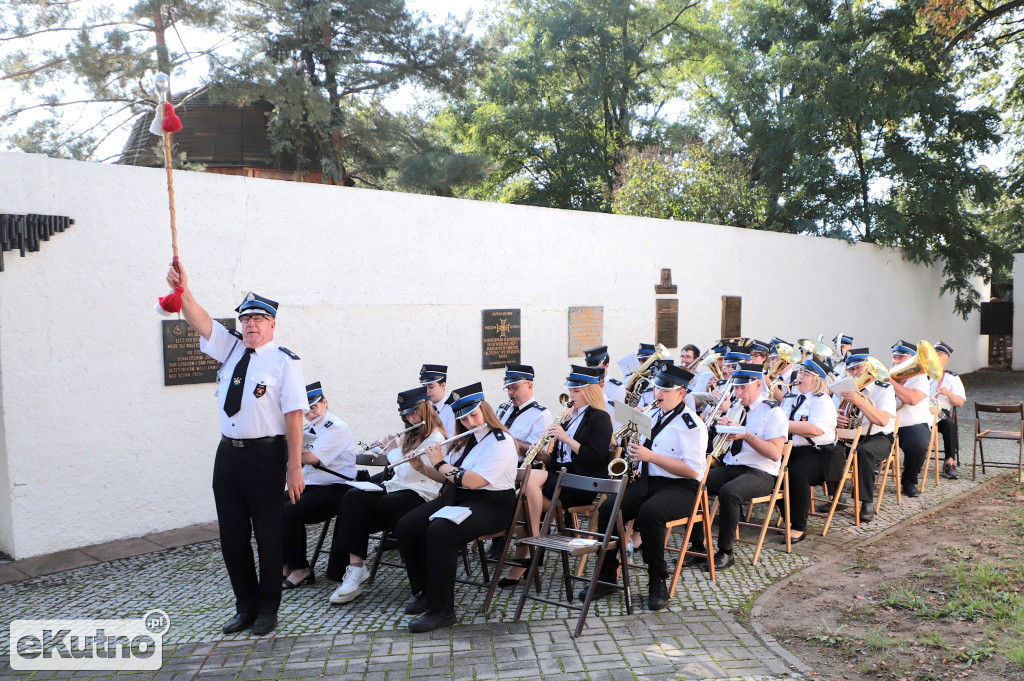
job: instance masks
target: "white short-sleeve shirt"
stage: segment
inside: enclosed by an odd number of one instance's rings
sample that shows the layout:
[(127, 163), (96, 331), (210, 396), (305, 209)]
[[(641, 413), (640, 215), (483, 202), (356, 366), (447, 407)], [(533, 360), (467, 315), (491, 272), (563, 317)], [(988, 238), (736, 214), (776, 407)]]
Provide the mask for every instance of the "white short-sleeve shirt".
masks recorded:
[(833, 444), (836, 440), (837, 410), (831, 397), (826, 393), (816, 394), (795, 393), (787, 396), (780, 407), (790, 421), (806, 421), (818, 427), (823, 431), (822, 435), (811, 438), (793, 434), (792, 438), (794, 446), (824, 446)]
[[(780, 437), (788, 437), (788, 420), (784, 412), (772, 402), (759, 400), (750, 406), (745, 419), (746, 431), (763, 440), (768, 440)], [(777, 476), (781, 468), (781, 460), (773, 461), (763, 456), (756, 451), (744, 440), (738, 453), (733, 454), (730, 447), (722, 461), (727, 465), (744, 465), (759, 469), (773, 476)]]
[(928, 396), (930, 392), (929, 379), (927, 375), (923, 373), (912, 377), (904, 383), (904, 388), (921, 391), (924, 395), (923, 399), (915, 405), (904, 404), (900, 410), (901, 418), (900, 427), (902, 428), (924, 423), (930, 424), (932, 418)]
[[(683, 461), (698, 474), (698, 479), (703, 477), (706, 466), (706, 452), (708, 440), (708, 431), (706, 426), (692, 409), (687, 406), (670, 421), (657, 435), (650, 447), (653, 452)], [(648, 475), (672, 478), (684, 477), (668, 472), (658, 465), (648, 462)], [(656, 424), (661, 417), (662, 412), (658, 410), (654, 418)]]
[[(460, 466), (463, 470), (475, 472), (489, 482), (482, 489), (496, 491), (514, 489), (518, 462), (518, 452), (512, 439), (503, 432), (484, 429), (469, 436), (477, 439), (477, 443)], [(461, 448), (447, 453), (446, 460), (453, 465), (461, 455)]]
[[(393, 477), (383, 483), (387, 493), (405, 490), (410, 490), (416, 492), (426, 501), (430, 501), (436, 497), (441, 487), (441, 483), (430, 478), (418, 471), (409, 464), (404, 464), (393, 468), (394, 473)], [(434, 430), (417, 448), (417, 450), (428, 448), (443, 441), (442, 433), (438, 430)], [(401, 448), (397, 447), (388, 451), (387, 455), (389, 462), (394, 463), (404, 458)], [(433, 466), (428, 456), (424, 453), (420, 458), (427, 467)]]
[[(314, 438), (309, 446), (310, 450), (323, 466), (351, 479), (355, 479), (356, 473), (355, 460), (358, 450), (353, 434), (347, 424), (331, 413), (327, 412), (314, 421), (305, 423), (304, 432)], [(303, 465), (303, 474), (307, 485), (325, 485), (342, 483), (341, 478), (309, 465)]]

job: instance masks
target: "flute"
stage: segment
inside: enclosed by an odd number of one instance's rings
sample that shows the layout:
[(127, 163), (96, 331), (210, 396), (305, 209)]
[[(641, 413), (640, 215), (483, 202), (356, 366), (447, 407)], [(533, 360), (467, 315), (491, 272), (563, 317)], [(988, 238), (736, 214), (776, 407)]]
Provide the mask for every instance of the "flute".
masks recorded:
[[(408, 463), (424, 454), (428, 448), (422, 448), (405, 456), (401, 459), (385, 466), (385, 471), (390, 471), (403, 464)], [(490, 426), (485, 423), (463, 433), (436, 444), (436, 446), (440, 447), (451, 443)]]
[(380, 447), (386, 443), (394, 440), (404, 434), (416, 429), (421, 428), (424, 422), (420, 422), (392, 435), (386, 436), (368, 444), (360, 442), (357, 444), (365, 451), (369, 451), (378, 450), (374, 453), (380, 453)]

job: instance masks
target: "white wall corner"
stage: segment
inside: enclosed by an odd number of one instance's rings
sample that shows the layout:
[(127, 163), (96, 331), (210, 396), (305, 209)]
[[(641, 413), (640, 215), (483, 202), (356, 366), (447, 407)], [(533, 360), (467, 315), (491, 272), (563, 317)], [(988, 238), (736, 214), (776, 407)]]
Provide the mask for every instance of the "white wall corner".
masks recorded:
[(1014, 296), (1013, 351), (1012, 368), (1016, 371), (1024, 371), (1024, 253), (1014, 254)]

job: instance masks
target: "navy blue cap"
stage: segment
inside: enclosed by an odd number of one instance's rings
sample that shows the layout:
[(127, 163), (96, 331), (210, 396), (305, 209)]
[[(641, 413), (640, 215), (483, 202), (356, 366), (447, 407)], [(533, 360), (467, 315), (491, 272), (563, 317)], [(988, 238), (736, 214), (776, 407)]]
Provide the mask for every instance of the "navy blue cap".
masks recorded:
[(869, 348), (865, 347), (861, 348), (852, 349), (847, 357), (845, 362), (847, 367), (855, 366), (867, 360), (870, 356)]
[(942, 352), (948, 356), (952, 354), (953, 348), (947, 343), (943, 341), (939, 341), (933, 345), (936, 352)]
[(310, 409), (313, 406), (323, 398), (323, 392), (321, 384), (318, 380), (317, 382), (306, 385), (307, 398)]
[(607, 346), (599, 346), (586, 350), (585, 351), (585, 362), (588, 367), (600, 366), (609, 362), (610, 358), (607, 350)]
[(720, 342), (713, 346), (712, 351), (716, 353), (723, 354), (729, 351), (729, 344), (724, 342)]
[(639, 348), (636, 354), (637, 358), (642, 359), (649, 357), (655, 353), (655, 348), (654, 344), (644, 343), (640, 343)]
[(569, 375), (566, 379), (565, 387), (572, 388), (579, 388), (588, 385), (594, 385), (598, 384), (603, 376), (604, 370), (598, 367), (583, 367), (576, 365), (571, 365), (571, 371)]
[(724, 355), (724, 364), (732, 364), (749, 363), (751, 358), (749, 354), (744, 352), (730, 351)]
[(276, 318), (278, 306), (277, 302), (258, 295), (250, 291), (245, 297), (242, 303), (234, 309), (239, 315), (247, 313), (250, 314), (267, 314)]
[(447, 365), (431, 364), (425, 364), (421, 367), (419, 379), (422, 385), (424, 385), (435, 382), (445, 382), (447, 378)]
[(418, 405), (428, 400), (427, 391), (425, 387), (421, 386), (416, 388), (411, 389), (398, 393), (397, 399), (398, 409), (401, 415), (407, 415), (416, 409)]
[(731, 378), (734, 385), (743, 385), (762, 380), (762, 372), (763, 368), (761, 364), (741, 363), (734, 368)]
[(523, 381), (533, 381), (535, 375), (533, 367), (528, 365), (514, 364), (507, 364), (504, 379), (504, 388)]
[(750, 353), (757, 351), (767, 354), (769, 348), (769, 344), (763, 341), (757, 340), (752, 340), (750, 344), (746, 346), (745, 350)]
[(823, 379), (825, 379), (830, 371), (831, 370), (813, 358), (809, 358), (800, 365), (801, 369), (814, 373)]
[(468, 415), (477, 409), (484, 400), (484, 395), (481, 383), (477, 382), (456, 390), (452, 391), (450, 397), (452, 401), (451, 407), (455, 417), (460, 419)]
[(689, 389), (689, 383), (693, 378), (693, 374), (684, 368), (676, 365), (672, 362), (666, 361), (661, 363), (657, 372), (654, 377), (653, 382), (655, 386), (664, 389)]
[(844, 345), (852, 345), (854, 340), (852, 336), (839, 332), (833, 339), (833, 343), (837, 349)]
[(910, 343), (901, 339), (891, 347), (893, 355), (900, 355), (911, 356), (916, 355), (916, 345)]

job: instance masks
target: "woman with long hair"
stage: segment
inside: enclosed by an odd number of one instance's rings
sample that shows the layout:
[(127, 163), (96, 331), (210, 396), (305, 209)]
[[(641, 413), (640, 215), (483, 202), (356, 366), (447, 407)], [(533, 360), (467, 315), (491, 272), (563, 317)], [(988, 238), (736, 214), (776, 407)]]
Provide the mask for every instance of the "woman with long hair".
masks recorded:
[[(368, 553), (369, 535), (382, 530), (394, 530), (396, 524), (406, 513), (437, 497), (441, 484), (425, 474), (430, 460), (423, 454), (409, 462), (394, 467), (392, 477), (381, 481), (386, 493), (354, 489), (344, 497), (335, 527), (327, 573), (328, 578), (339, 580), (341, 584), (330, 596), (331, 604), (344, 604), (356, 598), (362, 593), (361, 584), (369, 577), (370, 571), (364, 564)], [(447, 438), (440, 416), (430, 403), (427, 388), (420, 387), (398, 393), (398, 410), (405, 426), (420, 426), (405, 433), (396, 447), (387, 452), (388, 462), (395, 463), (418, 451), (437, 444)], [(339, 574), (345, 565), (343, 577)]]

